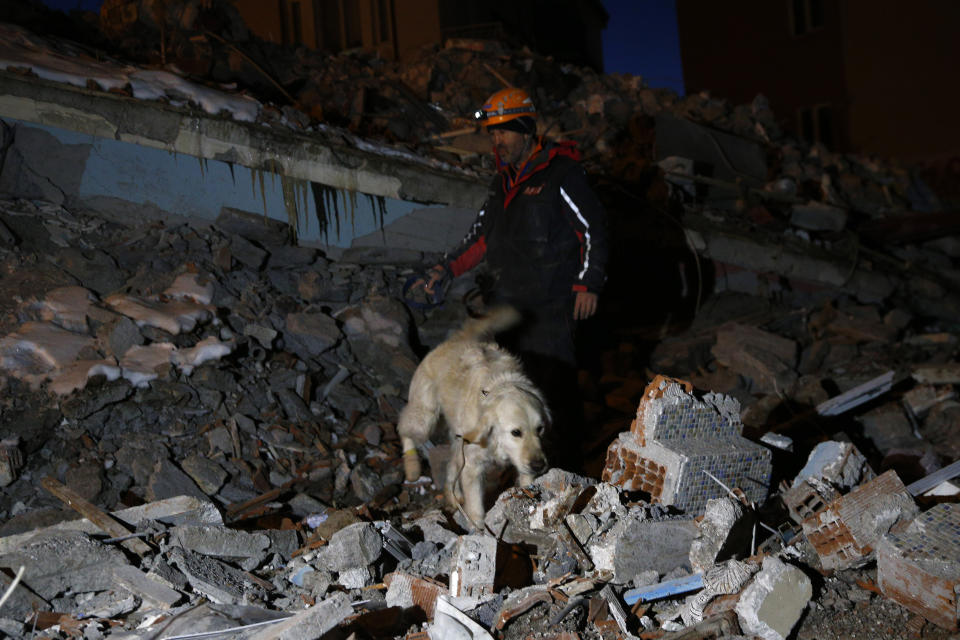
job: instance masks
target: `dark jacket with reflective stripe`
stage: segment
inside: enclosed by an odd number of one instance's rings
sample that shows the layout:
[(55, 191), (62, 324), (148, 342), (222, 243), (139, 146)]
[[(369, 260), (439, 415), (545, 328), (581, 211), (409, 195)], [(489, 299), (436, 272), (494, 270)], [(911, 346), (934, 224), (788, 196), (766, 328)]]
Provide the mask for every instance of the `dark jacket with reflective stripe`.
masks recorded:
[(575, 291), (599, 292), (604, 284), (608, 250), (605, 212), (589, 185), (573, 145), (560, 143), (543, 148), (531, 159), (525, 172), (511, 185), (510, 167), (503, 166), (492, 182), (487, 200), (468, 233), (458, 247), (444, 258), (445, 265), (456, 277), (478, 264), (484, 257), (495, 280), (494, 291), (498, 299), (523, 306), (571, 297)]

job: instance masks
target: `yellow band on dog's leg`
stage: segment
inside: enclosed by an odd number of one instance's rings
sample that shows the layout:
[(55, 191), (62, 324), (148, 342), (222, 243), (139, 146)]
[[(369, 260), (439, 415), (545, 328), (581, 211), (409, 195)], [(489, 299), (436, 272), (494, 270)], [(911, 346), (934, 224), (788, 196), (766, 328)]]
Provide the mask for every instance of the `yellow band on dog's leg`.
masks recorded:
[(404, 451), (403, 458), (405, 475), (407, 482), (415, 482), (420, 478), (421, 472), (421, 464), (416, 449), (409, 449)]

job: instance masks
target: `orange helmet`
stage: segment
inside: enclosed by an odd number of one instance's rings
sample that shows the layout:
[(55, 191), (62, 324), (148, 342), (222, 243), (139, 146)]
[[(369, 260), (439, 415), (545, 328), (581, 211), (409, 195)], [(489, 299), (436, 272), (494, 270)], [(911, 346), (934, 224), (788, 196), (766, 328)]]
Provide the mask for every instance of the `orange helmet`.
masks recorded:
[(520, 88), (507, 88), (496, 92), (476, 111), (475, 117), (484, 127), (500, 124), (523, 117), (534, 118), (536, 114), (536, 109), (528, 93)]

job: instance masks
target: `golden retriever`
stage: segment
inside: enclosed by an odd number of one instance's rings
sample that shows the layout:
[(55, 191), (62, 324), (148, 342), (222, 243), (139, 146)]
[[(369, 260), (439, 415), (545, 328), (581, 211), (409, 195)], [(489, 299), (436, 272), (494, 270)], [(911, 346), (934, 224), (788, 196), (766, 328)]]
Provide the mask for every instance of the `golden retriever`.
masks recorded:
[(509, 328), (519, 322), (520, 314), (512, 307), (496, 307), (484, 317), (468, 320), (462, 329), (427, 354), (414, 373), (410, 385), (407, 404), (400, 414), (398, 432), (402, 440), (406, 478), (411, 483), (420, 477), (422, 467), (415, 447), (428, 439), (442, 417), (447, 425), (451, 446), (445, 489), (446, 499), (453, 508), (461, 507), (476, 527), (482, 526), (485, 511), (483, 501), (485, 472), (493, 464), (512, 465), (518, 472), (517, 485), (524, 486), (546, 470), (547, 462), (540, 439), (551, 419), (544, 397), (524, 373), (518, 359), (497, 345), (492, 338), (495, 333)]

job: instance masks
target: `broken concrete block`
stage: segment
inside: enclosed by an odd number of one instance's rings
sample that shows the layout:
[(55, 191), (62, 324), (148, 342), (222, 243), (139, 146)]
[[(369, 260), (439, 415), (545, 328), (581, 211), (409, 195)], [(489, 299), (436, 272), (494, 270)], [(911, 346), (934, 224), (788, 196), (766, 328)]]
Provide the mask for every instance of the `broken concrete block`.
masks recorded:
[(764, 640), (785, 640), (788, 636), (812, 596), (812, 585), (809, 577), (800, 570), (783, 562), (772, 556), (767, 556), (763, 561), (761, 570), (746, 588), (737, 603), (736, 610), (742, 628), (746, 633), (758, 636)]
[(405, 609), (413, 608), (421, 612), (428, 619), (433, 619), (436, 601), (439, 596), (448, 594), (448, 588), (438, 581), (423, 577), (419, 577), (402, 571), (395, 571), (384, 579), (388, 586), (386, 597), (387, 606), (398, 606)]
[(112, 590), (95, 593), (86, 593), (78, 595), (75, 602), (74, 614), (80, 617), (103, 618), (109, 619), (129, 613), (138, 607), (140, 602), (134, 594), (128, 592), (124, 589)]
[(788, 509), (793, 520), (798, 523), (820, 511), (829, 503), (837, 499), (839, 495), (866, 481), (873, 479), (875, 474), (866, 459), (852, 443), (832, 441), (818, 443), (811, 452), (805, 465), (795, 478), (792, 485), (781, 493), (781, 498)]
[(373, 584), (373, 576), (370, 567), (356, 567), (340, 571), (337, 578), (337, 583), (347, 589), (362, 589)]
[(692, 541), (689, 554), (690, 563), (694, 571), (706, 571), (720, 561), (750, 553), (753, 519), (749, 517), (741, 503), (728, 497), (708, 500), (703, 519), (696, 523), (699, 531), (696, 538)]
[(204, 501), (209, 497), (201, 490), (187, 474), (182, 471), (171, 461), (167, 459), (160, 459), (155, 464), (153, 473), (150, 477), (146, 492), (149, 501), (157, 501), (184, 495), (191, 496)]
[(629, 432), (624, 432), (608, 448), (603, 480), (631, 491), (643, 491), (650, 494), (652, 501), (674, 506), (691, 513), (699, 513), (710, 499), (726, 496), (726, 489), (708, 476), (707, 471), (727, 487), (742, 489), (749, 500), (759, 503), (766, 499), (771, 473), (771, 451), (740, 436), (743, 427), (739, 417), (739, 403), (734, 399), (720, 394), (707, 394), (701, 401), (694, 397), (689, 383), (657, 376), (646, 389)]
[(127, 565), (127, 559), (120, 550), (113, 546), (104, 545), (91, 539), (87, 534), (75, 531), (51, 531), (32, 536), (16, 549), (0, 556), (0, 566), (16, 572), (22, 566), (26, 567), (22, 581), (25, 586), (44, 599), (49, 600), (66, 591), (80, 592), (108, 590), (112, 588), (112, 567)]
[(884, 595), (939, 626), (952, 631), (958, 631), (958, 595), (960, 591), (960, 503), (941, 503), (921, 514), (902, 532), (885, 535), (877, 546), (877, 583)]
[(252, 559), (258, 563), (265, 558), (271, 540), (263, 533), (255, 533), (215, 526), (182, 525), (173, 528), (169, 531), (171, 543), (199, 554), (224, 559)]
[(231, 240), (230, 247), (233, 257), (235, 258), (245, 266), (254, 271), (258, 271), (269, 255), (269, 253), (247, 239), (240, 235), (234, 235)]
[(797, 346), (794, 341), (754, 327), (745, 325), (729, 324), (717, 331), (717, 342), (710, 350), (719, 363), (746, 377), (752, 382), (755, 389), (764, 393), (776, 393), (791, 389), (798, 377), (794, 370), (797, 356)]
[(834, 487), (843, 492), (848, 491), (854, 487), (874, 478), (875, 474), (866, 459), (852, 443), (846, 442), (828, 441), (817, 444), (809, 455), (806, 464), (797, 475), (792, 486), (797, 488), (806, 478), (814, 477), (830, 483)]
[(626, 584), (638, 574), (647, 570), (655, 570), (662, 574), (688, 564), (692, 542), (697, 534), (697, 524), (691, 520), (671, 519), (658, 520), (648, 519), (640, 508), (633, 508), (626, 517), (619, 518), (599, 536), (593, 536), (583, 545), (594, 565), (595, 571), (611, 573), (610, 582), (614, 584)]
[(301, 611), (284, 621), (266, 627), (250, 636), (250, 640), (317, 640), (337, 626), (342, 621), (354, 612), (347, 594), (337, 591), (328, 598), (305, 610)]
[(258, 532), (267, 536), (270, 540), (269, 552), (279, 554), (284, 561), (289, 561), (294, 553), (300, 547), (300, 537), (296, 529), (269, 529)]
[(895, 472), (889, 471), (838, 498), (818, 512), (802, 521), (801, 526), (806, 537), (818, 555), (823, 570), (845, 569), (861, 565), (872, 559), (876, 544), (885, 533), (900, 531), (918, 514), (918, 508)]
[(288, 348), (292, 348), (307, 356), (317, 356), (334, 346), (341, 338), (342, 334), (334, 319), (324, 313), (289, 313), (286, 318), (285, 330), (283, 336)]
[(919, 442), (913, 432), (913, 428), (900, 403), (896, 402), (889, 402), (856, 417), (857, 421), (862, 424), (864, 436), (868, 438), (882, 455), (886, 455), (893, 450), (898, 449), (908, 450), (917, 447), (922, 447), (924, 443)]
[(182, 594), (157, 580), (151, 578), (141, 571), (129, 565), (113, 567), (113, 576), (117, 585), (139, 598), (150, 608), (169, 609), (178, 603), (183, 598)]
[(344, 527), (331, 536), (327, 546), (322, 549), (319, 558), (323, 567), (333, 571), (342, 572), (351, 569), (371, 566), (381, 556), (383, 548), (383, 538), (373, 523), (361, 522)]
[(181, 461), (182, 468), (206, 495), (215, 495), (223, 485), (226, 480), (228, 474), (219, 464), (208, 457), (198, 453), (194, 453)]
[(232, 605), (245, 603), (251, 594), (259, 594), (260, 589), (241, 572), (217, 560), (178, 547), (174, 547), (169, 550), (168, 560), (185, 575), (192, 589), (217, 603)]
[(484, 518), (485, 526), (490, 530), (498, 532), (501, 540), (509, 544), (522, 542), (540, 547), (553, 545), (555, 535), (555, 526), (566, 514), (557, 511), (564, 505), (568, 512), (574, 499), (595, 484), (595, 480), (555, 468), (540, 476), (524, 491), (514, 488), (502, 493)]
[(455, 597), (464, 597), (480, 599), (494, 594), (494, 579), (496, 571), (496, 563), (497, 541), (494, 537), (482, 534), (460, 536), (455, 552), (454, 568), (450, 575), (450, 594)]

